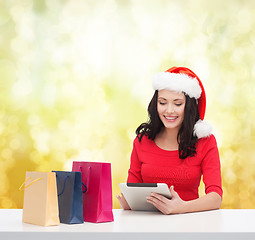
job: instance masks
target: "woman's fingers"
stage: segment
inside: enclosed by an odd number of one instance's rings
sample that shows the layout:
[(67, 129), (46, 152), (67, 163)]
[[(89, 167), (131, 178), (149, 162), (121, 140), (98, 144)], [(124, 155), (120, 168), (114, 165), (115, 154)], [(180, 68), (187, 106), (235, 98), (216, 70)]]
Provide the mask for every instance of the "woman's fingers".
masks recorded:
[(155, 193), (151, 193), (151, 197), (152, 197), (164, 203), (167, 203), (168, 200), (170, 200), (165, 197), (159, 194)]
[(178, 194), (174, 189), (174, 186), (171, 186), (170, 188), (170, 192), (172, 196), (172, 198), (180, 198)]
[(126, 210), (130, 210), (130, 207), (125, 198), (123, 194), (121, 192), (121, 196), (119, 195), (116, 196), (116, 197), (118, 200), (122, 208), (122, 209)]
[(163, 202), (153, 197), (147, 197), (147, 202), (153, 205), (160, 211), (164, 214), (166, 214), (166, 210), (165, 206), (166, 206)]
[(180, 213), (182, 209), (184, 202), (179, 196), (177, 192), (173, 190), (175, 189), (171, 185), (170, 190), (172, 197), (173, 198), (169, 199), (159, 194), (155, 193), (151, 193), (151, 195), (147, 197), (147, 202), (151, 203), (152, 204), (159, 210), (163, 213), (165, 214), (169, 214)]

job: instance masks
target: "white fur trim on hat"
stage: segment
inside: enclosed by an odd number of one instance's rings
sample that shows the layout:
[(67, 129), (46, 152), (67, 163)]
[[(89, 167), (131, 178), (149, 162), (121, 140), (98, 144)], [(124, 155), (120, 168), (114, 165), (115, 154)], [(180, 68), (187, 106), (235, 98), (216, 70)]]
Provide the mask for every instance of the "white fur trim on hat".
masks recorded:
[(200, 97), (202, 91), (199, 85), (199, 83), (197, 79), (191, 77), (186, 74), (180, 73), (160, 72), (155, 75), (153, 81), (153, 86), (154, 90), (160, 90), (165, 89), (172, 90), (178, 92), (184, 92), (192, 98), (193, 97), (197, 99)]
[(206, 137), (209, 137), (212, 133), (212, 126), (207, 122), (200, 120), (198, 120), (194, 126), (193, 134), (195, 137), (196, 135), (198, 139)]

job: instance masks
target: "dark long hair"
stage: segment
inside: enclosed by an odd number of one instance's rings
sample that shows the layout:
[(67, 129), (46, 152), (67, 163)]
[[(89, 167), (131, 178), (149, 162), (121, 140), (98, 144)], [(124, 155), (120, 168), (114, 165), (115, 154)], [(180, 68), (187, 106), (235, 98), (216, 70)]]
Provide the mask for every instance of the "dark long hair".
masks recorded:
[[(199, 112), (197, 103), (195, 98), (191, 98), (185, 94), (186, 101), (185, 105), (184, 114), (184, 119), (181, 126), (177, 136), (177, 140), (179, 145), (179, 158), (184, 159), (190, 156), (194, 156), (196, 153), (196, 149), (197, 137), (193, 135), (193, 131), (195, 123), (199, 120)], [(146, 122), (141, 124), (136, 130), (136, 134), (140, 142), (145, 134), (149, 139), (154, 140), (156, 136), (161, 130), (164, 126), (160, 118), (159, 117), (157, 109), (158, 91), (156, 90), (149, 104), (148, 109), (149, 120)]]

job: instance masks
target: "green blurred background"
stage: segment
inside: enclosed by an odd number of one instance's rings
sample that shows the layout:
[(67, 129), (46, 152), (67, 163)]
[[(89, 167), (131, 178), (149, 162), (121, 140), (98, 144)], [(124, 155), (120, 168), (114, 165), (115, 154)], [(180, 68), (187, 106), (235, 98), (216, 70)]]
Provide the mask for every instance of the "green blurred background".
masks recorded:
[[(191, 68), (201, 79), (207, 92), (207, 110), (205, 119), (213, 125), (221, 157), (224, 193), (223, 208), (255, 208), (255, 202), (255, 93), (255, 73), (254, 56), (255, 34), (255, 2), (251, 0), (216, 0), (212, 1), (196, 0), (183, 1), (151, 0), (96, 0), (8, 0), (0, 2), (0, 195), (0, 208), (22, 208), (23, 193), (18, 190), (25, 177), (25, 171), (71, 170), (72, 160), (81, 160), (111, 162), (112, 169), (114, 208), (120, 208), (114, 196), (119, 193), (118, 183), (126, 181), (135, 129), (142, 122), (147, 121), (147, 106), (153, 94), (151, 83), (154, 74), (174, 66), (185, 66)], [(201, 184), (201, 195), (204, 190)]]

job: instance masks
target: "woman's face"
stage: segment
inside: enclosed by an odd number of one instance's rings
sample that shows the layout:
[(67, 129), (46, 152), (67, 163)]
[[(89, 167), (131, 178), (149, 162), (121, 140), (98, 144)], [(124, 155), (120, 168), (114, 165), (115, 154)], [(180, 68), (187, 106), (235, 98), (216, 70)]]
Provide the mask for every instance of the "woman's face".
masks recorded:
[(179, 130), (183, 121), (184, 117), (184, 112), (186, 100), (185, 95), (182, 93), (178, 93), (174, 91), (163, 89), (165, 90), (160, 90), (158, 91), (158, 95), (157, 108), (159, 116), (166, 129), (175, 129), (177, 128)]

